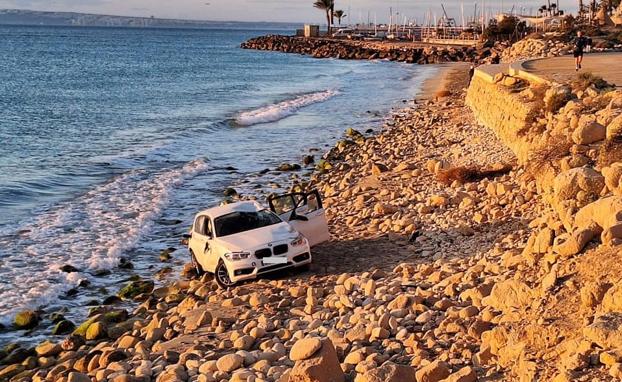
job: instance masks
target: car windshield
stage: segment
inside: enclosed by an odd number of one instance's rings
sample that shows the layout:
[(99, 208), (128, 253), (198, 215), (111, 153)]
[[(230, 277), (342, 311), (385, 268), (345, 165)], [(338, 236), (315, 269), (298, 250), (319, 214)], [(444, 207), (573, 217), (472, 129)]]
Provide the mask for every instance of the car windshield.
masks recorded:
[(267, 210), (263, 210), (256, 212), (235, 212), (218, 217), (214, 221), (215, 232), (217, 237), (221, 237), (235, 234), (268, 226), (280, 223), (281, 221), (279, 217)]

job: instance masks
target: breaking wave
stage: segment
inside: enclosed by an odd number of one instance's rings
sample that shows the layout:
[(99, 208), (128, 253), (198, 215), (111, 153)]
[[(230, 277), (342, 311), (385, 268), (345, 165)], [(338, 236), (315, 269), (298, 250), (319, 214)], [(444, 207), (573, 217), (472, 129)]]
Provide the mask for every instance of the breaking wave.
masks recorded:
[(272, 122), (280, 120), (296, 113), (299, 109), (312, 104), (323, 102), (340, 93), (336, 90), (327, 90), (319, 92), (311, 93), (298, 96), (295, 98), (283, 101), (275, 104), (269, 105), (256, 109), (241, 113), (235, 118), (235, 123), (240, 126), (250, 126), (258, 124)]
[[(115, 268), (123, 255), (137, 246), (140, 240), (151, 228), (166, 207), (173, 190), (183, 185), (184, 181), (193, 177), (207, 169), (206, 160), (198, 159), (178, 167), (161, 170), (155, 173), (143, 170), (133, 170), (117, 177), (107, 183), (98, 186), (81, 196), (42, 213), (29, 224), (22, 226), (14, 235), (0, 235), (0, 249), (14, 247), (14, 251), (0, 256), (0, 280), (10, 280), (10, 286), (0, 287), (0, 322), (7, 323), (18, 310), (25, 308), (35, 308), (53, 301), (64, 292), (78, 285), (82, 279), (90, 279), (93, 272)], [(60, 269), (67, 264), (75, 266), (80, 272), (65, 273)]]

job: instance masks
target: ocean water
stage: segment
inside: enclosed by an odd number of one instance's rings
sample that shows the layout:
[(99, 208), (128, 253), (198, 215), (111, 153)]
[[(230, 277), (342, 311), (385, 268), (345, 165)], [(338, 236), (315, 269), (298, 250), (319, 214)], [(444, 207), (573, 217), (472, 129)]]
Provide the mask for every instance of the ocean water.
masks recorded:
[[(436, 74), (436, 68), (394, 63), (320, 60), (302, 56), (239, 49), (239, 43), (258, 34), (291, 32), (274, 30), (205, 29), (201, 30), (0, 26), (0, 235), (0, 323), (9, 324), (16, 312), (27, 307), (48, 313), (59, 311), (78, 323), (86, 315), (87, 306), (115, 293), (132, 274), (150, 278), (163, 267), (170, 267), (175, 276), (187, 258), (187, 252), (179, 243), (197, 211), (218, 203), (226, 186), (257, 195), (282, 189), (292, 174), (260, 173), (265, 169), (275, 169), (281, 162), (299, 162), (306, 153), (318, 157), (350, 127), (362, 130), (379, 128), (388, 112), (416, 95), (423, 80)], [(50, 334), (50, 324), (46, 321), (27, 338), (34, 340)], [(5, 329), (0, 332), (0, 344), (26, 334)], [(160, 250), (175, 248), (171, 262), (160, 263)], [(119, 269), (121, 259), (130, 260), (134, 269)], [(61, 267), (70, 264), (79, 272), (63, 273)]]

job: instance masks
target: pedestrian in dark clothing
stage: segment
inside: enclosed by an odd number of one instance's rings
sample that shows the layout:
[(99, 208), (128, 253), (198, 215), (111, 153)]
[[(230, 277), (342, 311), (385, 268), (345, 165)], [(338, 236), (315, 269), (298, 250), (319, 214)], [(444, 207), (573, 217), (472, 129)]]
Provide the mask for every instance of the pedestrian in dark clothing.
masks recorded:
[(581, 31), (577, 31), (577, 36), (574, 41), (573, 55), (575, 59), (575, 70), (578, 71), (581, 67), (585, 48), (589, 45), (589, 39), (583, 36), (583, 34)]

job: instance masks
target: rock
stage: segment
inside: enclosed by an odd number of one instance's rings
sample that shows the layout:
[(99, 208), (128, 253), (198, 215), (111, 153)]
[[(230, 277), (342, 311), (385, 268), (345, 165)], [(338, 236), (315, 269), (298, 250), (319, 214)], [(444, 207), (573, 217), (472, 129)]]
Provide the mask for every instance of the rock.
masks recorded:
[(607, 125), (606, 132), (606, 136), (608, 140), (609, 140), (613, 139), (622, 135), (622, 115), (620, 115), (615, 118)]
[(68, 376), (67, 382), (91, 382), (91, 379), (85, 374), (77, 372), (70, 372)]
[(40, 320), (40, 316), (36, 312), (29, 310), (18, 312), (14, 319), (14, 324), (16, 328), (21, 329), (31, 329), (37, 326)]
[(385, 172), (389, 171), (389, 168), (385, 165), (381, 163), (373, 163), (372, 166), (372, 171), (371, 171), (373, 175), (377, 176)]
[(602, 348), (613, 348), (615, 349), (622, 348), (622, 313), (618, 312), (613, 312), (604, 314), (595, 318), (593, 323), (584, 328), (583, 331), (584, 336)]
[(13, 364), (0, 369), (0, 381), (8, 381), (13, 377), (19, 374), (25, 370), (25, 366), (18, 364)]
[(444, 362), (439, 360), (435, 360), (429, 364), (419, 369), (416, 373), (416, 382), (437, 382), (442, 380), (446, 378), (450, 375), (450, 370), (448, 364)]
[(344, 375), (340, 365), (338, 357), (332, 342), (328, 339), (323, 339), (321, 348), (310, 358), (303, 360), (297, 360), (289, 376), (288, 382), (344, 382)]
[(78, 272), (78, 269), (75, 267), (71, 265), (68, 264), (63, 266), (59, 269), (63, 272), (67, 273), (71, 273)]
[(415, 370), (413, 367), (401, 365), (397, 365), (392, 363), (386, 363), (379, 367), (371, 369), (361, 374), (358, 374), (354, 381), (355, 382), (415, 382)]
[(236, 349), (243, 350), (250, 350), (253, 345), (255, 340), (252, 336), (248, 335), (244, 335), (234, 341), (234, 346)]
[(89, 325), (87, 331), (86, 329), (85, 338), (88, 340), (92, 340), (99, 339), (107, 337), (107, 333), (106, 326), (103, 322), (99, 321), (93, 323)]
[(585, 145), (600, 141), (605, 139), (606, 135), (606, 128), (602, 125), (594, 121), (592, 121), (584, 124), (580, 124), (578, 128), (573, 132), (572, 137), (573, 142), (580, 145)]
[(307, 166), (313, 164), (315, 160), (313, 155), (305, 155), (302, 161), (305, 166)]
[(133, 299), (139, 295), (146, 293), (150, 293), (154, 288), (154, 282), (150, 280), (140, 280), (136, 281), (132, 281), (119, 291), (118, 296), (124, 299)]
[(218, 370), (229, 373), (241, 367), (243, 363), (244, 358), (237, 354), (228, 354), (223, 356), (218, 359), (216, 365)]
[(74, 351), (81, 347), (85, 342), (84, 338), (80, 335), (72, 334), (74, 335), (69, 336), (62, 341), (61, 347), (66, 351)]
[(611, 286), (611, 284), (601, 281), (588, 283), (580, 290), (582, 305), (586, 307), (593, 308), (602, 303), (601, 307), (601, 311), (606, 313), (609, 312), (622, 312), (622, 287), (618, 284)]
[(580, 192), (585, 193), (587, 198), (593, 198), (599, 195), (605, 184), (603, 176), (592, 168), (584, 167), (579, 168), (574, 168), (563, 172), (557, 175), (554, 182), (555, 201), (558, 205), (560, 201), (575, 199)]
[(293, 164), (285, 163), (280, 165), (279, 165), (276, 170), (278, 171), (285, 172), (292, 171), (296, 171), (301, 169), (301, 166), (297, 164)]
[(290, 351), (290, 360), (295, 361), (304, 360), (309, 358), (315, 354), (322, 346), (322, 341), (318, 338), (311, 337), (299, 340), (294, 344)]
[(57, 323), (53, 329), (52, 332), (53, 335), (59, 335), (71, 333), (75, 328), (75, 326), (71, 321), (67, 320), (62, 320)]
[(619, 380), (620, 379), (622, 378), (622, 363), (616, 363), (612, 365), (609, 370), (609, 375)]
[(520, 281), (512, 279), (496, 283), (493, 287), (490, 295), (482, 299), (482, 304), (485, 306), (489, 306), (501, 311), (506, 311), (520, 308), (528, 306), (533, 302), (534, 297), (536, 297), (536, 292)]
[(223, 195), (227, 197), (233, 197), (238, 195), (238, 193), (234, 188), (228, 187), (223, 191)]
[(618, 196), (611, 196), (600, 199), (581, 208), (575, 215), (574, 221), (575, 229), (590, 230), (594, 236), (600, 233), (603, 244), (611, 246), (622, 243), (622, 197)]
[(35, 350), (38, 356), (43, 357), (52, 357), (58, 355), (62, 350), (62, 348), (60, 344), (55, 344), (48, 341), (46, 341), (36, 346)]
[(477, 375), (474, 369), (469, 366), (467, 366), (452, 374), (450, 376), (443, 380), (443, 382), (477, 382)]

